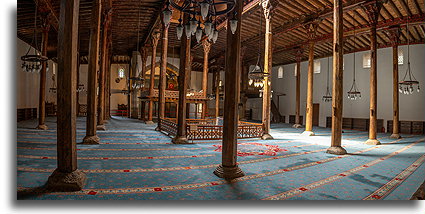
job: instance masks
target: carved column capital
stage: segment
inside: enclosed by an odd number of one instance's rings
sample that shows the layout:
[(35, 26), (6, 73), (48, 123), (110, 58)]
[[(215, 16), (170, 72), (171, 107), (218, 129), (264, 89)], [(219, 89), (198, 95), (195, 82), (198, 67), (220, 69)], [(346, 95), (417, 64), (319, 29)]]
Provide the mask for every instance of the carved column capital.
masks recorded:
[(207, 40), (203, 40), (202, 43), (203, 48), (204, 52), (204, 54), (207, 54), (208, 55), (211, 49), (211, 42), (210, 42)]
[(158, 42), (160, 38), (160, 32), (156, 30), (156, 31), (153, 32), (151, 36), (151, 42), (152, 48), (156, 48), (158, 44)]
[(295, 49), (294, 48), (293, 54), (295, 58), (296, 62), (300, 62), (302, 58), (304, 53), (304, 49), (300, 47), (299, 47)]
[(305, 24), (303, 26), (306, 31), (308, 39), (310, 40), (314, 40), (316, 37), (317, 28), (321, 21), (320, 19), (315, 19), (317, 20), (314, 20)]
[(41, 14), (42, 28), (43, 32), (48, 32), (50, 29), (51, 24), (51, 20), (52, 16), (50, 12), (46, 12), (46, 13)]
[(271, 19), (272, 14), (274, 10), (278, 5), (278, 1), (274, 0), (261, 0), (259, 3), (259, 5), (263, 8), (263, 12), (265, 17), (265, 19)]
[(382, 7), (384, 2), (376, 0), (373, 2), (362, 6), (363, 9), (367, 15), (369, 20), (369, 23), (372, 25), (376, 25), (378, 21), (379, 13)]
[(396, 46), (398, 45), (400, 41), (400, 37), (401, 31), (400, 26), (394, 26), (390, 28), (387, 31), (388, 34), (390, 38), (390, 43), (391, 41), (392, 46)]

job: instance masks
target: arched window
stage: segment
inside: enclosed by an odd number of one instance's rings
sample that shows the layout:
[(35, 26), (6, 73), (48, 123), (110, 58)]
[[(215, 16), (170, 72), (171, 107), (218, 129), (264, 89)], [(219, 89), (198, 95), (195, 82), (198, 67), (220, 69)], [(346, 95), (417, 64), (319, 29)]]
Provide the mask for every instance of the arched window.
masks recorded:
[(125, 76), (125, 72), (124, 68), (119, 68), (118, 70), (118, 74), (119, 78), (124, 78)]

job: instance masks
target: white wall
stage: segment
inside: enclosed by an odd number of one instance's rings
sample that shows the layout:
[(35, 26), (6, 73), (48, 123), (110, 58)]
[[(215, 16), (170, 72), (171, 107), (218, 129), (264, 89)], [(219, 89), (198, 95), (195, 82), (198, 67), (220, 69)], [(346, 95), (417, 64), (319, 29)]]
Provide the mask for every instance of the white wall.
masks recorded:
[[(346, 96), (351, 87), (353, 76), (353, 54), (344, 55), (344, 61), (345, 65), (343, 81), (344, 94), (343, 109), (343, 117), (364, 118), (369, 118), (369, 70), (362, 67), (363, 54), (368, 51), (356, 53), (356, 82), (358, 87), (362, 94), (362, 99), (354, 101), (349, 100)], [(378, 49), (378, 105), (377, 113), (378, 119), (383, 119), (386, 127), (386, 120), (392, 120), (392, 52), (391, 48), (385, 48), (383, 49)], [(286, 116), (286, 122), (289, 122), (289, 115), (295, 115), (295, 78), (294, 74), (295, 64), (283, 65), (284, 71), (284, 75), (283, 79), (277, 79), (277, 70), (279, 66), (273, 67), (272, 82), (272, 91), (287, 94), (280, 97), (280, 109), (281, 114)], [(406, 95), (400, 94), (400, 120), (404, 120), (425, 121), (425, 93), (423, 90), (419, 93), (416, 92), (412, 95)], [(322, 101), (322, 97), (326, 92), (327, 58), (321, 58), (321, 74), (314, 74), (314, 82), (313, 86), (314, 90), (313, 102), (320, 104), (319, 126), (326, 127), (326, 117), (331, 116), (331, 103)], [(425, 88), (424, 84), (425, 80), (425, 64), (422, 60), (425, 55), (425, 44), (410, 46), (410, 54), (411, 68), (416, 78), (421, 83), (421, 88)], [(305, 115), (306, 94), (307, 84), (307, 68), (308, 64), (306, 61), (301, 63), (301, 115)], [(400, 46), (404, 54), (404, 64), (399, 66), (399, 78), (402, 79), (407, 68), (407, 46)], [(330, 79), (332, 79), (332, 56), (330, 59)], [(330, 88), (332, 88), (332, 80), (330, 80)], [(272, 99), (277, 102), (276, 95)]]
[[(29, 46), (28, 44), (18, 38), (17, 41), (16, 71), (17, 75), (16, 91), (17, 109), (24, 108), (38, 108), (39, 102), (39, 89), (40, 73), (31, 73), (22, 71), (21, 66), (23, 62), (20, 57), (27, 53)], [(46, 101), (51, 102), (56, 102), (56, 94), (50, 93), (49, 89), (52, 85), (52, 79), (53, 65), (54, 61), (48, 60), (48, 65), (49, 69), (46, 73)], [(29, 54), (33, 54), (33, 50), (32, 47)], [(57, 65), (56, 68), (57, 73)]]

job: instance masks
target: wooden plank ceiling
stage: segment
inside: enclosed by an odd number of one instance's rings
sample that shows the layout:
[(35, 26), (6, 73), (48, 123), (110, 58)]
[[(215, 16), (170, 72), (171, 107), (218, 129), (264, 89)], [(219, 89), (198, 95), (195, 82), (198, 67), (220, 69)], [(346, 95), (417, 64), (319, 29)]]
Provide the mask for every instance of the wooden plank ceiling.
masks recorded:
[[(317, 32), (315, 58), (325, 57), (331, 54), (332, 30), (332, 0), (276, 0), (277, 5), (273, 11), (272, 20), (273, 46), (273, 64), (278, 65), (291, 63), (295, 61), (293, 53), (294, 48), (300, 47), (305, 49), (308, 42), (307, 36), (303, 25), (313, 19), (321, 19)], [(140, 47), (145, 42), (149, 43), (148, 35), (158, 19), (164, 0), (113, 0), (112, 37), (113, 55), (131, 55), (131, 51), (136, 50), (139, 30)], [(385, 29), (393, 25), (399, 24), (402, 28), (401, 44), (407, 44), (406, 24), (409, 16), (410, 28), (409, 26), (410, 43), (424, 43), (425, 33), (424, 0), (387, 0), (380, 12), (378, 23), (378, 41), (379, 47), (390, 47), (390, 39)], [(345, 53), (367, 50), (369, 46), (368, 32), (370, 27), (367, 16), (360, 5), (369, 3), (373, 0), (344, 0), (344, 30), (345, 42), (344, 49)], [(259, 0), (244, 0), (244, 12), (242, 18), (242, 46), (246, 49), (243, 60), (248, 63), (256, 63), (259, 43), (261, 52), (263, 52), (265, 26), (262, 10), (258, 4)], [(34, 21), (34, 11), (35, 5), (34, 0), (18, 0), (17, 23), (17, 37), (31, 44)], [(88, 49), (90, 20), (92, 1), (88, 0), (80, 0), (80, 19), (79, 23), (80, 55), (87, 55)], [(54, 15), (52, 19), (53, 27), (49, 35), (49, 57), (54, 57), (56, 53), (57, 35), (57, 22), (59, 15), (59, 0), (38, 0), (38, 4), (49, 5)], [(211, 46), (210, 61), (214, 61), (224, 55), (226, 48), (226, 36), (224, 23), (219, 28), (219, 37), (216, 43)], [(176, 37), (175, 27), (179, 16), (175, 12), (169, 32), (169, 54), (173, 51), (178, 55), (179, 47), (179, 42)], [(203, 48), (192, 38), (192, 44), (194, 59), (193, 70), (202, 70)], [(307, 51), (304, 51), (303, 61), (307, 59)], [(354, 43), (354, 29), (356, 33), (356, 39)], [(138, 28), (138, 17), (140, 17), (140, 24)], [(262, 28), (260, 28), (260, 19), (262, 19)], [(41, 40), (39, 32), (38, 39), (40, 44)], [(225, 23), (223, 17), (221, 21)]]

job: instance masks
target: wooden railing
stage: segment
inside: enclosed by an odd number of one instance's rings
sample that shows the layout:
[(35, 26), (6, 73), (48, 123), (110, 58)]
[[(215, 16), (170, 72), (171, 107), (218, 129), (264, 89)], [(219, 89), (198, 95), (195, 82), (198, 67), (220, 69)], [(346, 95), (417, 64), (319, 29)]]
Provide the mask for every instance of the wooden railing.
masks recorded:
[[(223, 135), (223, 125), (216, 125), (216, 119), (188, 119), (186, 126), (186, 136), (188, 140), (215, 140), (222, 139)], [(263, 133), (263, 124), (244, 122), (239, 122), (238, 128), (237, 137), (241, 139), (244, 138), (254, 138), (261, 137)], [(167, 133), (170, 136), (176, 136), (177, 132), (177, 122), (175, 118), (166, 118), (160, 120), (160, 130)]]
[[(165, 92), (165, 96), (166, 98), (177, 99), (179, 98), (179, 91), (171, 90), (166, 90)], [(187, 95), (187, 99), (206, 99), (206, 98), (202, 92), (193, 92), (193, 94)], [(149, 97), (150, 95), (149, 90), (145, 90), (141, 92), (141, 97)], [(153, 97), (158, 98), (159, 96), (159, 91), (158, 89), (154, 89)]]
[(167, 118), (165, 119), (160, 119), (160, 130), (165, 132), (170, 136), (176, 136), (177, 134), (177, 123), (175, 118)]

